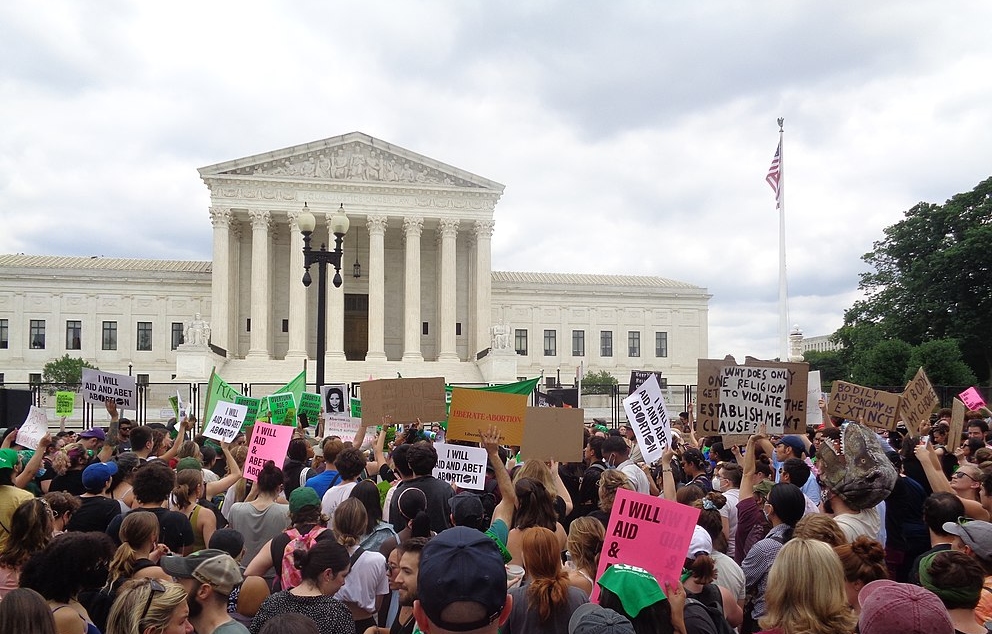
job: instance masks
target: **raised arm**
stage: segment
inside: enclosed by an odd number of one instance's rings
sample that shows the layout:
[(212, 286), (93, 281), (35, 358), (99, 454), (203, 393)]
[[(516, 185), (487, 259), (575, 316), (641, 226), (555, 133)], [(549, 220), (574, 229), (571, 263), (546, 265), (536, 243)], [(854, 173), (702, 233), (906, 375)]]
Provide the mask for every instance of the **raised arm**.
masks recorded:
[(242, 473), (237, 471), (237, 464), (231, 452), (229, 443), (221, 443), (221, 449), (225, 459), (227, 474), (222, 478), (213, 482), (205, 483), (206, 498), (210, 498), (217, 494), (225, 492), (243, 477)]
[(502, 519), (508, 527), (512, 527), (512, 520), (517, 501), (514, 486), (506, 468), (499, 456), (498, 448), (499, 430), (495, 425), (489, 427), (488, 431), (479, 430), (482, 445), (486, 450), (490, 463), (493, 467), (498, 487), (501, 494), (501, 500), (494, 510), (492, 519), (493, 523), (498, 519)]
[(674, 451), (670, 446), (664, 450), (661, 460), (662, 468), (662, 489), (661, 494), (664, 499), (674, 501), (676, 500), (676, 485), (672, 469), (672, 461), (675, 455)]
[(754, 436), (751, 436), (747, 442), (744, 455), (742, 455), (739, 447), (735, 445), (731, 450), (735, 457), (738, 463), (742, 465), (743, 473), (740, 488), (739, 499), (744, 500), (753, 496), (753, 481), (756, 470), (754, 442), (755, 444)]
[(50, 434), (45, 434), (39, 441), (38, 446), (30, 460), (27, 463), (21, 473), (16, 476), (13, 483), (20, 488), (25, 488), (31, 482), (42, 465), (42, 461), (48, 446), (52, 443), (52, 438)]
[(570, 514), (574, 508), (569, 492), (562, 479), (559, 470), (560, 462), (552, 460), (549, 468), (551, 471), (552, 475), (558, 495), (562, 498), (565, 504), (566, 516)]

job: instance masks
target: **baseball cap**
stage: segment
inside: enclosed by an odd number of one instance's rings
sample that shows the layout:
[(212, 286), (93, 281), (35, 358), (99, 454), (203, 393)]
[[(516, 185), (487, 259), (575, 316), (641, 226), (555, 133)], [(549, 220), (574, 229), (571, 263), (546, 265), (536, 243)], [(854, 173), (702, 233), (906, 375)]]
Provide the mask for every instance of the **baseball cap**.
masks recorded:
[(106, 436), (104, 430), (98, 427), (94, 427), (79, 434), (78, 438), (96, 438), (102, 441), (106, 441)]
[(484, 516), (484, 510), (481, 499), (478, 495), (470, 492), (461, 492), (449, 499), (449, 506), (456, 525), (463, 526), (467, 525), (473, 526), (479, 522)]
[(210, 585), (219, 593), (225, 595), (230, 595), (234, 588), (244, 580), (237, 563), (228, 553), (217, 549), (205, 549), (193, 553), (185, 557), (175, 556), (165, 556), (160, 561), (160, 566), (169, 574), (177, 578), (191, 578)]
[[(442, 629), (461, 632), (482, 628), (493, 622), (499, 615), (506, 603), (506, 572), (500, 550), (489, 536), (473, 528), (457, 526), (442, 532), (427, 542), (422, 551), (418, 576), (418, 594), (421, 607), (430, 621)], [(473, 622), (451, 622), (444, 619), (443, 615), (447, 606), (460, 602), (471, 602), (481, 606), (486, 616)]]
[(594, 603), (584, 603), (575, 610), (570, 618), (568, 625), (568, 634), (634, 634), (633, 626), (627, 618), (610, 609)]
[(781, 437), (775, 444), (775, 446), (784, 444), (793, 449), (796, 454), (802, 454), (807, 452), (805, 445), (799, 438), (793, 435), (787, 435)]
[(992, 523), (978, 520), (960, 520), (956, 522), (945, 522), (942, 526), (944, 531), (958, 537), (973, 550), (978, 558), (992, 562)]
[(202, 470), (202, 463), (196, 458), (192, 456), (188, 456), (179, 460), (176, 466), (176, 472), (189, 469), (194, 470)]
[(690, 559), (694, 559), (697, 553), (703, 553), (707, 555), (711, 554), (713, 549), (712, 539), (709, 533), (702, 527), (696, 524), (693, 534), (691, 538), (686, 557)]
[(85, 468), (82, 474), (82, 481), (83, 487), (90, 491), (97, 492), (102, 490), (106, 482), (114, 475), (118, 472), (118, 465), (114, 462), (109, 462), (105, 463), (99, 462), (95, 462)]
[(619, 599), (626, 613), (634, 619), (645, 608), (665, 599), (666, 597), (654, 575), (642, 568), (625, 564), (614, 564), (609, 566), (597, 582), (601, 587), (614, 593)]
[(13, 469), (18, 461), (18, 455), (16, 451), (8, 448), (0, 449), (0, 469)]
[(303, 487), (298, 487), (292, 491), (289, 501), (289, 507), (290, 513), (296, 513), (305, 506), (321, 506), (321, 500), (314, 489), (305, 486)]
[(952, 634), (955, 630), (948, 613), (941, 600), (931, 591), (912, 584), (900, 583), (889, 580), (876, 580), (865, 585), (859, 593), (859, 602), (861, 606), (859, 621), (860, 634)]
[(753, 487), (753, 491), (767, 497), (773, 487), (775, 483), (770, 480), (766, 479), (756, 483)]

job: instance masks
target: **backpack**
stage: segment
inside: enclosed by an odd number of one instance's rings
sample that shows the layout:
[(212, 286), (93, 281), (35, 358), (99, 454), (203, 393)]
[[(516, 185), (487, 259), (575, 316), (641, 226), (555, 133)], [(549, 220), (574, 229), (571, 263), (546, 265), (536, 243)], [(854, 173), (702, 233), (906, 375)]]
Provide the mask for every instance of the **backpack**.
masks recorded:
[(704, 609), (712, 621), (716, 634), (736, 634), (734, 629), (725, 618), (722, 606), (702, 602), (697, 599), (690, 597), (686, 597), (686, 606), (693, 605), (699, 605)]
[(497, 505), (495, 493), (498, 487), (498, 484), (495, 478), (484, 482), (484, 489), (481, 491), (471, 491), (480, 498), (483, 509), (483, 526), (487, 527), (491, 524), (494, 511)]
[(309, 550), (316, 542), (319, 535), (328, 529), (317, 524), (307, 533), (302, 536), (296, 528), (292, 528), (286, 531), (289, 541), (283, 551), (279, 572), (274, 583), (278, 583), (281, 590), (288, 590), (299, 585), (302, 580), (300, 570), (296, 568), (293, 554), (297, 549)]

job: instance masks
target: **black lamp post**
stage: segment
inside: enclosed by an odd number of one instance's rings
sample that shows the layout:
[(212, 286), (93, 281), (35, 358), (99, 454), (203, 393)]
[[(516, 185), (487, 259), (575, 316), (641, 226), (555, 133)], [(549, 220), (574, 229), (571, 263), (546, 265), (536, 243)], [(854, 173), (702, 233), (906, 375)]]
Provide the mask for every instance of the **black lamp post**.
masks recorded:
[(305, 272), (302, 279), (304, 286), (309, 287), (312, 281), (309, 269), (312, 264), (318, 264), (318, 295), (316, 384), (318, 389), (324, 382), (326, 343), (326, 280), (327, 265), (331, 264), (336, 272), (332, 280), (335, 287), (339, 287), (343, 284), (340, 272), (343, 253), (342, 247), (343, 239), (349, 228), (350, 222), (344, 211), (342, 203), (337, 213), (330, 220), (330, 228), (335, 237), (335, 247), (333, 251), (326, 251), (326, 245), (322, 242), (319, 250), (312, 250), (311, 245), (311, 237), (317, 222), (305, 202), (304, 208), (299, 217), (298, 222), (303, 238), (303, 248)]

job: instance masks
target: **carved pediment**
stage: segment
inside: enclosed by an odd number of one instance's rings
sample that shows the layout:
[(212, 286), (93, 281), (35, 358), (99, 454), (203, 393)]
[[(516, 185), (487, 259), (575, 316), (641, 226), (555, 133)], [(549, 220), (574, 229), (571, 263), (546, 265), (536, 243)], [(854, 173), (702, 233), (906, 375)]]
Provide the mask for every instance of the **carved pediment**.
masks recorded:
[(325, 140), (205, 167), (199, 170), (202, 178), (234, 176), (300, 181), (308, 180), (365, 182), (401, 185), (421, 185), (448, 188), (480, 188), (502, 192), (503, 185), (389, 144), (364, 134), (357, 132)]

